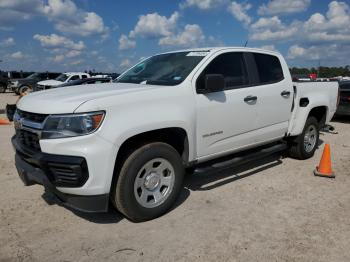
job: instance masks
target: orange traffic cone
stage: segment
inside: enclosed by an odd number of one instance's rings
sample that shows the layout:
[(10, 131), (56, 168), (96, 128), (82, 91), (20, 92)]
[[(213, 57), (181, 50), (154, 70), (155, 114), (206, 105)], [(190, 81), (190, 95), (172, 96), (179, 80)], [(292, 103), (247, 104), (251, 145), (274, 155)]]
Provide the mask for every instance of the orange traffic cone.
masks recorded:
[(319, 164), (314, 171), (314, 175), (317, 176), (332, 178), (335, 178), (335, 175), (333, 171), (332, 170), (331, 161), (330, 146), (329, 144), (325, 144), (324, 150)]
[(0, 118), (0, 125), (9, 125), (10, 123), (8, 119)]

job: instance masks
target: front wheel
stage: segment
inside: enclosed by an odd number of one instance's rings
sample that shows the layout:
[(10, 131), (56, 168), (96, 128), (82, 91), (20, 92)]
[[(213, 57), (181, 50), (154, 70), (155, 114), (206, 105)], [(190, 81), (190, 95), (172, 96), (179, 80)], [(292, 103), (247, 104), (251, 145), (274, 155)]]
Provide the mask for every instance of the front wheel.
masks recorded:
[(314, 117), (309, 117), (306, 122), (302, 133), (297, 137), (292, 142), (291, 146), (289, 150), (289, 154), (293, 157), (301, 160), (311, 158), (314, 154), (315, 151), (318, 146), (319, 138), (319, 124), (316, 118)]
[(168, 211), (174, 203), (180, 192), (184, 175), (184, 169), (180, 155), (174, 148), (167, 144), (158, 142), (156, 143), (151, 143), (141, 147), (133, 152), (126, 160), (122, 166), (116, 184), (112, 189), (112, 201), (115, 207), (122, 213), (131, 220), (135, 222), (139, 222), (149, 220), (160, 216)]
[(33, 91), (31, 87), (29, 86), (21, 86), (19, 89), (18, 94), (19, 92), (19, 95), (23, 96)]

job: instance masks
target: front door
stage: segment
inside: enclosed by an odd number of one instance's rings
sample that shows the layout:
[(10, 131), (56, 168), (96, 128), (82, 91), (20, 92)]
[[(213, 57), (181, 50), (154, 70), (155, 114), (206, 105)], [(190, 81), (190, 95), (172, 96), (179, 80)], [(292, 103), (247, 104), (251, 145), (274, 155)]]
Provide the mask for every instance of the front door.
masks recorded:
[(255, 143), (254, 134), (257, 118), (256, 101), (253, 96), (255, 87), (248, 87), (249, 82), (246, 69), (243, 53), (239, 52), (230, 52), (217, 55), (205, 68), (199, 75), (195, 82), (197, 90), (205, 88), (205, 75), (210, 74), (223, 74), (225, 81), (225, 91), (203, 94), (196, 94), (197, 114), (197, 157), (200, 158), (227, 152), (242, 148)]

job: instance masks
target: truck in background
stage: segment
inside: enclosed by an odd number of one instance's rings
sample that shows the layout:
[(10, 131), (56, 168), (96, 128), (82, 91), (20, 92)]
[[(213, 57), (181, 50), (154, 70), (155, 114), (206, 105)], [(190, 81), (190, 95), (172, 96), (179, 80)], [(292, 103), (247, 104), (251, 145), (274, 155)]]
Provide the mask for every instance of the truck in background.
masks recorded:
[(71, 81), (88, 78), (92, 77), (90, 75), (90, 74), (82, 72), (67, 72), (61, 74), (54, 79), (42, 81), (38, 82), (35, 91), (44, 90), (49, 89), (55, 86), (57, 86)]

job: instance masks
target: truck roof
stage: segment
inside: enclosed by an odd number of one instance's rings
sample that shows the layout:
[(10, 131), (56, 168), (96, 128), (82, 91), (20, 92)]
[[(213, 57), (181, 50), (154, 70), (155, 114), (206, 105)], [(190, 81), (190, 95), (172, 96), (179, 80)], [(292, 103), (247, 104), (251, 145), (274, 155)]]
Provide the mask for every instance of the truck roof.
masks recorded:
[(224, 50), (231, 49), (229, 50), (243, 51), (247, 52), (248, 51), (252, 52), (267, 53), (271, 54), (280, 55), (280, 53), (276, 51), (269, 50), (258, 48), (243, 47), (231, 46), (226, 46), (222, 47), (210, 47), (196, 48), (179, 50), (167, 52), (164, 53), (188, 52), (211, 52), (211, 53)]

